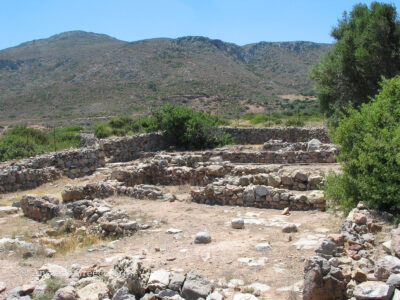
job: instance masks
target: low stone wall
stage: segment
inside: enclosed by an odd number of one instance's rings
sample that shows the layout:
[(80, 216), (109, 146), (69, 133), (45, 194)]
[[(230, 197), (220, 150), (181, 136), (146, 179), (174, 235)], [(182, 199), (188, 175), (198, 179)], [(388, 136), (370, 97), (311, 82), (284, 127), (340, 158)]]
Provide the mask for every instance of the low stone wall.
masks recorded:
[(105, 160), (104, 153), (101, 149), (91, 148), (80, 148), (55, 152), (41, 155), (5, 164), (0, 168), (0, 192), (10, 192), (18, 190), (32, 189), (44, 183), (52, 181), (59, 178), (63, 175), (72, 178), (80, 177), (92, 174), (97, 168), (105, 165)]
[(296, 193), (283, 189), (274, 188), (270, 186), (262, 185), (250, 185), (245, 187), (241, 186), (227, 185), (218, 185), (218, 183), (214, 183), (208, 185), (205, 187), (192, 190), (191, 195), (193, 201), (201, 204), (216, 205), (230, 205), (263, 208), (267, 208), (282, 209), (288, 207), (292, 210), (308, 210), (312, 209), (325, 210), (325, 201), (322, 191), (315, 191), (307, 193)]
[(139, 157), (141, 152), (150, 152), (163, 150), (167, 147), (164, 137), (159, 133), (149, 133), (147, 134), (140, 134), (132, 136), (122, 137), (118, 138), (104, 139), (100, 140), (100, 148), (104, 151), (105, 155), (109, 160), (111, 162), (122, 162), (134, 160)]
[(248, 127), (250, 128), (234, 127), (221, 127), (222, 130), (232, 136), (237, 144), (262, 144), (267, 141), (272, 139), (275, 140), (281, 140), (284, 142), (289, 142), (293, 143), (298, 142), (307, 142), (313, 139), (317, 139), (323, 143), (330, 143), (329, 138), (325, 127), (280, 127), (258, 128)]

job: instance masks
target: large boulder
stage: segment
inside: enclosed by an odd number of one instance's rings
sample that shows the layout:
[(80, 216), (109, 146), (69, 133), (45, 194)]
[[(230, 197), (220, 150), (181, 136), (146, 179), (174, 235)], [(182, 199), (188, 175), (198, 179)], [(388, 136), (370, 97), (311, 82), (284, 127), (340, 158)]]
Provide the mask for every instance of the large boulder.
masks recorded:
[(113, 294), (118, 290), (124, 286), (128, 287), (129, 292), (137, 297), (142, 297), (145, 293), (150, 274), (150, 270), (132, 256), (126, 256), (119, 259), (112, 270), (105, 274), (105, 279), (107, 283), (108, 288), (111, 294)]
[(21, 208), (23, 212), (26, 217), (31, 218), (37, 221), (44, 222), (58, 216), (60, 212), (60, 209), (58, 205), (58, 199), (54, 196), (50, 195), (46, 195), (42, 197), (34, 195), (27, 195), (29, 194), (23, 196), (20, 202)]
[(306, 261), (304, 272), (304, 279), (303, 300), (334, 300), (345, 299), (346, 285), (343, 275), (340, 269), (334, 267), (329, 264), (328, 260), (322, 257), (316, 256)]
[(187, 273), (185, 282), (184, 283), (181, 296), (188, 300), (197, 300), (198, 298), (202, 298), (206, 299), (208, 295), (212, 293), (214, 289), (214, 285), (203, 276), (198, 270), (192, 270)]

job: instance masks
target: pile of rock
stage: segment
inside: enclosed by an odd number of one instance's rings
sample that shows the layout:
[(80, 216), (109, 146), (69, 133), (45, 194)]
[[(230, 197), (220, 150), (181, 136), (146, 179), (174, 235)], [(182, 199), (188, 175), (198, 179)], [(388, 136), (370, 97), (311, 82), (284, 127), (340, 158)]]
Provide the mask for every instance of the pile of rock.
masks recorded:
[(105, 201), (98, 199), (92, 200), (78, 200), (67, 203), (67, 210), (66, 214), (72, 217), (84, 221), (87, 225), (92, 225), (90, 231), (108, 235), (130, 235), (140, 228), (136, 221), (130, 220), (129, 216), (126, 210), (113, 208)]
[(147, 299), (196, 300), (200, 298), (205, 299), (223, 299), (222, 295), (214, 291), (214, 285), (197, 270), (191, 270), (186, 274), (162, 269), (153, 271), (131, 256), (126, 256), (119, 259), (112, 269), (105, 273), (102, 268), (95, 265), (84, 267), (77, 265), (72, 265), (71, 273), (62, 266), (51, 264), (46, 264), (39, 269), (39, 274), (36, 280), (26, 285), (14, 288), (7, 293), (6, 300), (20, 299), (20, 297), (25, 296), (40, 297), (44, 293), (46, 286), (46, 281), (50, 278), (59, 278), (64, 280), (68, 285), (56, 291), (53, 299), (58, 300), (66, 299), (70, 300), (81, 299), (125, 299), (123, 300)]
[(55, 217), (59, 216), (60, 212), (59, 200), (56, 196), (50, 195), (46, 195), (42, 197), (35, 195), (24, 195), (20, 201), (20, 205), (24, 215), (37, 221), (45, 222)]
[[(400, 295), (400, 275), (400, 259), (390, 254), (378, 259), (378, 249), (375, 243), (374, 234), (381, 230), (382, 226), (377, 220), (378, 213), (368, 209), (363, 204), (359, 204), (357, 208), (352, 211), (342, 225), (338, 234), (331, 234), (328, 239), (323, 239), (316, 251), (316, 256), (306, 261), (303, 300), (326, 299), (398, 299)], [(392, 234), (396, 235), (396, 229)]]
[(196, 188), (191, 191), (191, 195), (194, 202), (211, 205), (232, 205), (265, 208), (271, 208), (282, 209), (288, 207), (292, 210), (307, 210), (312, 209), (325, 210), (325, 202), (322, 190), (304, 193), (295, 193), (285, 189), (274, 188), (270, 186), (262, 185), (255, 185), (251, 184), (247, 186), (228, 185), (217, 183), (210, 184), (205, 187)]
[(115, 190), (114, 186), (110, 183), (106, 182), (95, 182), (93, 183), (84, 184), (76, 185), (66, 185), (62, 192), (62, 198), (64, 203), (72, 201), (80, 200), (85, 199), (93, 199), (98, 198), (102, 199), (110, 197), (114, 194)]

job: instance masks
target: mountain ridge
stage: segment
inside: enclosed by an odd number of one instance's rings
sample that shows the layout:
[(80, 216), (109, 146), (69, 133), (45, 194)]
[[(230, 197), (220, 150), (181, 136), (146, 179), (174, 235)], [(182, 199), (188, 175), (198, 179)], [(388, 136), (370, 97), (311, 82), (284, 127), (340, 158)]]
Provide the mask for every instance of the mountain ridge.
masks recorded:
[[(167, 38), (158, 38), (129, 42), (122, 41), (107, 35), (80, 31), (63, 32), (45, 39), (27, 42), (0, 51), (0, 123), (37, 118), (47, 121), (68, 120), (75, 118), (95, 118), (103, 115), (134, 114), (143, 114), (166, 102), (181, 103), (200, 109), (213, 111), (234, 105), (249, 106), (276, 106), (282, 94), (310, 94), (314, 85), (307, 79), (307, 74), (312, 64), (316, 62), (322, 54), (329, 50), (331, 45), (303, 41), (285, 42), (260, 42), (241, 46), (223, 41), (200, 36), (188, 36), (175, 39)], [(196, 98), (192, 95), (205, 95)]]

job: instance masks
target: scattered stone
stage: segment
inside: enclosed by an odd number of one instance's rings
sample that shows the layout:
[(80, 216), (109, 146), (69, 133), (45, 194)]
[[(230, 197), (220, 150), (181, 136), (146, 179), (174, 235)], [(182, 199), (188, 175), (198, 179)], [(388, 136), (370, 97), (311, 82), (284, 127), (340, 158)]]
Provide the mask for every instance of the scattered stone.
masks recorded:
[(64, 267), (54, 264), (49, 263), (44, 265), (39, 269), (39, 274), (42, 279), (43, 277), (46, 279), (47, 275), (50, 278), (58, 278), (67, 279), (69, 276), (69, 272)]
[(256, 300), (259, 299), (255, 296), (251, 294), (247, 293), (238, 293), (234, 295), (233, 300)]
[(173, 272), (171, 275), (171, 279), (168, 286), (169, 289), (180, 292), (183, 284), (185, 280), (185, 276), (181, 273)]
[(202, 298), (206, 299), (208, 295), (212, 293), (214, 289), (214, 285), (203, 276), (198, 270), (192, 270), (187, 273), (185, 282), (183, 286), (181, 296), (188, 300), (197, 300), (198, 298)]
[(256, 250), (259, 251), (271, 251), (272, 249), (271, 245), (267, 242), (263, 243), (261, 243), (256, 245)]
[(353, 219), (354, 223), (356, 223), (358, 225), (365, 225), (367, 222), (367, 218), (364, 214), (360, 213), (353, 213)]
[(136, 300), (136, 297), (134, 295), (130, 294), (128, 288), (124, 287), (121, 287), (123, 288), (118, 289), (114, 295), (112, 299), (113, 300)]
[(283, 209), (285, 210), (282, 211), (282, 215), (289, 215), (290, 213), (290, 209), (291, 208), (287, 207)]
[(374, 271), (374, 274), (377, 279), (382, 281), (386, 281), (389, 277), (391, 273), (400, 273), (400, 260), (396, 257), (388, 255), (382, 258), (376, 263)]
[(382, 247), (383, 249), (386, 253), (391, 255), (392, 253), (391, 249), (391, 245), (392, 241), (390, 240), (388, 241), (387, 241), (383, 243), (382, 242)]
[(151, 273), (149, 280), (147, 284), (147, 288), (152, 291), (154, 291), (157, 289), (164, 289), (168, 287), (169, 281), (170, 272), (162, 269)]
[(369, 299), (382, 300), (390, 300), (394, 292), (394, 287), (386, 284), (387, 283), (375, 281), (367, 281), (357, 285), (354, 289), (354, 290), (353, 294), (356, 299), (365, 300)]
[(171, 234), (177, 234), (182, 232), (182, 230), (174, 228), (169, 228), (166, 232), (166, 233)]
[(353, 271), (352, 276), (353, 279), (358, 282), (362, 282), (367, 281), (367, 274), (360, 269), (358, 267), (357, 269)]
[(108, 298), (108, 290), (107, 286), (104, 282), (100, 281), (96, 281), (96, 282), (91, 283), (82, 288), (77, 291), (80, 299), (91, 300), (105, 299)]
[(6, 289), (6, 284), (4, 282), (0, 281), (0, 293), (4, 292)]
[(397, 288), (399, 288), (400, 286), (400, 274), (391, 274), (386, 282), (389, 285), (391, 285)]
[(224, 298), (219, 292), (215, 291), (214, 292), (207, 296), (206, 300), (223, 300)]
[(206, 232), (198, 232), (195, 237), (194, 242), (196, 244), (206, 244), (211, 243), (211, 236)]
[(235, 229), (243, 229), (244, 227), (244, 220), (240, 218), (235, 218), (237, 219), (232, 219), (231, 224), (232, 228)]
[[(54, 294), (53, 300), (75, 300), (79, 299), (79, 296), (75, 288), (71, 286), (66, 286), (56, 291), (55, 296)], [(35, 292), (36, 294), (36, 291)]]
[(297, 232), (298, 230), (297, 226), (295, 225), (297, 224), (286, 224), (288, 225), (284, 225), (283, 229), (282, 227), (282, 232), (285, 233), (290, 233)]
[(338, 268), (332, 267), (326, 259), (320, 256), (316, 256), (307, 260), (304, 269), (304, 279), (303, 300), (318, 300), (322, 299), (327, 300), (334, 300), (345, 299), (346, 285), (342, 272)]

